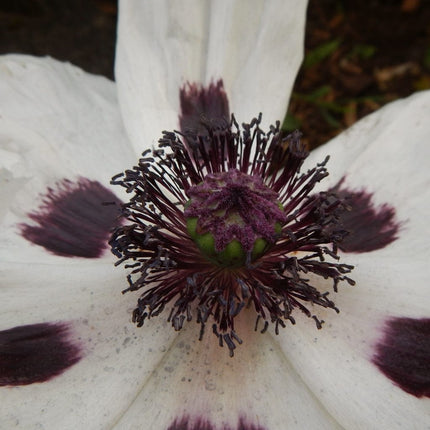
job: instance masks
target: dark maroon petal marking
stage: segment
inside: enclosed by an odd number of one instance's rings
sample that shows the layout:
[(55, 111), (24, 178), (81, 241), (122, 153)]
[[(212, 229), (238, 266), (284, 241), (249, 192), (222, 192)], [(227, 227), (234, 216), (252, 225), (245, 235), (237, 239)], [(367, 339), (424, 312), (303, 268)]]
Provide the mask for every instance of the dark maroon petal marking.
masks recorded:
[(0, 332), (0, 386), (16, 386), (44, 382), (62, 373), (67, 369), (78, 362), (82, 357), (81, 348), (72, 341), (69, 325), (65, 323), (42, 323), (30, 325), (20, 326)]
[(373, 362), (383, 373), (404, 391), (417, 397), (430, 397), (430, 318), (424, 319), (402, 318), (391, 318), (386, 323), (384, 330), (384, 336), (381, 341), (377, 344)]
[(338, 185), (332, 191), (336, 192), (340, 198), (345, 199), (347, 204), (351, 207), (351, 211), (345, 211), (341, 214), (340, 218), (343, 228), (350, 232), (339, 245), (340, 249), (345, 252), (363, 253), (381, 249), (393, 242), (397, 239), (400, 225), (395, 218), (395, 208), (386, 203), (376, 208), (372, 201), (372, 194), (363, 190), (359, 191), (354, 191), (343, 188), (342, 184), (344, 180), (343, 178)]
[(208, 421), (200, 418), (196, 420), (191, 420), (187, 417), (181, 419), (177, 419), (169, 426), (167, 430), (265, 430), (262, 426), (249, 423), (248, 424), (244, 418), (240, 418), (238, 422), (236, 427), (225, 426), (221, 428), (216, 427)]
[(230, 115), (228, 99), (223, 87), (223, 81), (219, 80), (215, 83), (211, 83), (207, 88), (197, 84), (187, 83), (184, 87), (180, 89), (180, 108), (181, 112), (179, 118), (181, 132), (191, 128), (200, 132), (206, 133), (206, 129), (202, 126), (201, 121), (203, 116), (211, 120), (219, 120), (224, 119), (228, 120)]
[(75, 182), (65, 179), (56, 184), (55, 188), (49, 187), (46, 194), (42, 196), (42, 204), (37, 210), (28, 214), (29, 218), (39, 225), (20, 224), (22, 236), (35, 244), (42, 246), (50, 252), (60, 256), (95, 258), (100, 257), (106, 247), (110, 232), (116, 223), (121, 202), (112, 192), (96, 181), (91, 181), (85, 178), (80, 178)]

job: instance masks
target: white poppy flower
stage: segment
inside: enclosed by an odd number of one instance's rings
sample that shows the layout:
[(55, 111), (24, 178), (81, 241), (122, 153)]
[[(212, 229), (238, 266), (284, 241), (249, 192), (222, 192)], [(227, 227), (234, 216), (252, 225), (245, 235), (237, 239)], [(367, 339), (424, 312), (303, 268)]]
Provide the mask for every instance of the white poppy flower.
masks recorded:
[[(430, 428), (430, 338), (429, 297), (427, 293), (429, 177), (430, 91), (388, 105), (308, 155), (300, 176), (296, 176), (305, 155), (296, 134), (281, 143), (290, 143), (285, 152), (256, 151), (257, 136), (249, 155), (203, 157), (206, 139), (197, 151), (185, 128), (192, 125), (193, 107), (209, 115), (232, 112), (239, 123), (248, 123), (262, 111), (261, 130), (283, 117), (302, 54), (306, 2), (298, 0), (260, 1), (123, 1), (120, 7), (115, 83), (55, 60), (16, 55), (0, 57), (0, 217), (2, 237), (0, 248), (1, 297), (0, 330), (0, 429), (109, 429), (228, 430)], [(165, 264), (182, 264), (191, 255), (205, 254), (221, 271), (207, 270), (220, 287), (219, 272), (244, 273), (235, 266), (227, 268), (223, 250), (203, 246), (196, 227), (181, 247), (175, 242), (176, 260), (153, 254), (158, 247), (139, 248), (135, 243), (153, 237), (147, 226), (173, 226), (169, 237), (184, 237), (185, 222), (211, 212), (203, 204), (205, 186), (214, 185), (220, 196), (233, 179), (255, 195), (242, 206), (249, 214), (264, 213), (266, 222), (241, 241), (242, 249), (231, 254), (253, 275), (232, 286), (230, 273), (228, 290), (241, 299), (234, 306), (246, 301), (238, 285), (251, 293), (251, 307), (229, 308), (229, 302), (210, 309), (206, 319), (193, 315), (204, 308), (192, 294), (181, 296), (181, 289), (161, 310), (166, 291), (149, 296), (135, 308), (139, 293), (127, 291), (126, 273), (135, 270), (129, 289), (146, 287), (146, 273), (158, 275), (174, 289), (181, 278), (187, 288), (198, 279)], [(153, 153), (156, 161), (177, 149), (169, 165), (147, 161), (114, 182), (136, 187), (128, 194), (109, 186), (110, 177), (135, 165), (142, 152), (156, 147), (163, 131), (182, 127), (187, 139), (165, 134), (166, 151)], [(127, 270), (116, 266), (106, 243), (118, 214), (119, 203), (137, 195), (142, 206), (130, 205), (126, 217), (141, 222), (135, 231), (119, 225), (111, 242), (118, 256), (135, 258), (139, 264)], [(156, 180), (186, 165), (179, 176), (189, 195), (170, 182), (160, 192), (143, 190), (171, 224), (163, 224), (142, 198), (139, 181)], [(329, 254), (326, 262), (302, 260), (318, 249)], [(189, 304), (167, 321), (179, 295)], [(259, 158), (263, 153), (276, 156), (245, 169), (246, 160)], [(341, 282), (338, 294), (324, 294), (348, 275), (357, 285)], [(220, 176), (215, 167), (231, 160), (228, 176)], [(234, 148), (237, 142), (225, 127), (219, 134)], [(288, 178), (277, 182), (276, 169), (291, 168)], [(290, 290), (272, 293), (280, 277)], [(264, 241), (263, 251), (254, 251), (255, 235)], [(337, 213), (340, 199), (350, 206), (351, 211)], [(308, 223), (307, 203), (319, 214)], [(175, 219), (178, 198), (186, 211)], [(209, 148), (221, 150), (222, 146), (209, 139)], [(314, 316), (318, 326), (325, 321), (320, 331), (307, 316)], [(317, 166), (318, 180), (307, 170)], [(259, 197), (267, 198), (267, 212)], [(341, 242), (342, 230), (351, 232)], [(194, 265), (201, 276), (200, 260)], [(330, 154), (329, 163), (318, 166)], [(285, 208), (294, 207), (294, 217)], [(189, 163), (182, 159), (193, 153)], [(187, 260), (189, 274), (193, 261)]]

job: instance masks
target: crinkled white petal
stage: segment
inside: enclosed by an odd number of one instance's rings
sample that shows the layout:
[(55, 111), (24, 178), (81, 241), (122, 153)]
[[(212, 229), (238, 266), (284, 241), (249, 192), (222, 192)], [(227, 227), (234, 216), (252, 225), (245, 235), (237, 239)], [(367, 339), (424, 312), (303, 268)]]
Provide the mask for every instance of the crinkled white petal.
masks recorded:
[(397, 240), (379, 250), (359, 255), (350, 254), (342, 256), (344, 261), (352, 263), (363, 260), (363, 264), (373, 264), (376, 260), (381, 276), (388, 276), (392, 267), (408, 266), (416, 268), (404, 272), (405, 277), (425, 274), (430, 254), (429, 238), (430, 226), (427, 215), (430, 210), (430, 174), (428, 168), (430, 157), (430, 146), (428, 142), (430, 134), (430, 91), (417, 93), (408, 98), (394, 102), (365, 118), (330, 142), (311, 153), (305, 167), (309, 167), (323, 159), (328, 153), (331, 157), (328, 166), (330, 175), (320, 183), (319, 188), (326, 189), (345, 177), (342, 187), (352, 191), (365, 191), (372, 195), (372, 201), (376, 209), (382, 205), (387, 204), (395, 210), (395, 221), (400, 227)]
[[(316, 329), (313, 321), (299, 315), (296, 319), (296, 325), (282, 330), (277, 339), (284, 353), (294, 369), (300, 375), (305, 383), (342, 427), (348, 429), (375, 429), (385, 428), (402, 429), (406, 428), (417, 429), (427, 428), (430, 418), (429, 409), (430, 403), (429, 399), (419, 399), (403, 391), (379, 371), (371, 361), (376, 343), (382, 336), (383, 320), (381, 312), (381, 302), (372, 307), (371, 301), (388, 300), (385, 295), (374, 293), (375, 289), (365, 287), (359, 276), (360, 281), (355, 292), (341, 291), (338, 295), (343, 299), (334, 298), (341, 311), (341, 314), (314, 311), (326, 321), (321, 330)], [(416, 316), (418, 312), (409, 312), (404, 310), (400, 316)], [(355, 304), (355, 312), (350, 311)], [(391, 312), (387, 305), (385, 311)], [(351, 304), (345, 307), (345, 301)]]
[(205, 74), (205, 82), (221, 76), (225, 81), (226, 89), (231, 101), (231, 109), (240, 122), (248, 122), (259, 113), (263, 112), (263, 128), (277, 120), (282, 120), (286, 112), (290, 93), (299, 67), (303, 58), (305, 17), (307, 2), (302, 0), (256, 1), (246, 1), (228, 2), (212, 1), (211, 6), (207, 66)]
[(189, 417), (190, 424), (199, 419), (206, 420), (217, 429), (227, 428), (235, 429), (241, 417), (249, 426), (262, 427), (266, 429), (337, 429), (341, 428), (324, 409), (319, 401), (317, 393), (312, 393), (303, 382), (300, 375), (296, 373), (270, 335), (253, 332), (255, 317), (253, 312), (246, 311), (237, 320), (236, 330), (245, 343), (235, 350), (235, 356), (230, 358), (226, 347), (220, 348), (217, 340), (208, 327), (203, 340), (198, 342), (199, 326), (192, 322), (186, 325), (152, 376), (143, 386), (141, 391), (115, 429), (139, 429), (145, 422), (145, 428), (167, 429), (176, 419), (179, 423), (183, 417)]
[(6, 330), (15, 326), (45, 322), (71, 322), (75, 342), (83, 346), (84, 358), (61, 375), (47, 382), (11, 388), (4, 387), (0, 388), (0, 405), (1, 427), (7, 429), (18, 428), (25, 429), (42, 428), (46, 430), (86, 428), (90, 430), (112, 428), (119, 418), (125, 413), (145, 382), (149, 378), (177, 334), (160, 318), (148, 321), (143, 330), (131, 323), (131, 311), (136, 303), (136, 294), (121, 295), (121, 290), (124, 286), (124, 271), (114, 268), (111, 264), (95, 265), (90, 261), (82, 261), (78, 264), (68, 264), (54, 265), (33, 264), (25, 271), (22, 264), (1, 264), (0, 270), (3, 281), (0, 292), (1, 302), (9, 305), (0, 313), (0, 330)]
[[(133, 164), (136, 157), (126, 137), (118, 108), (114, 83), (103, 77), (87, 74), (77, 67), (48, 58), (40, 58), (18, 55), (0, 56), (0, 217), (2, 233), (2, 258), (14, 258), (18, 255), (22, 256), (30, 245), (17, 235), (17, 223), (29, 221), (27, 213), (37, 209), (41, 203), (40, 195), (46, 193), (48, 187), (55, 187), (55, 183), (64, 178), (74, 180), (81, 176), (98, 181), (108, 187), (110, 178)], [(31, 246), (31, 252), (43, 259), (47, 252), (39, 247)]]
[(50, 58), (41, 58), (19, 55), (0, 56), (0, 104), (1, 132), (2, 165), (4, 161), (4, 154), (8, 155), (8, 167), (22, 172), (26, 169), (28, 175), (38, 173), (41, 177), (54, 173), (65, 176), (71, 174), (80, 175), (108, 183), (111, 176), (136, 160), (125, 135), (117, 103), (115, 84), (104, 77), (89, 74), (70, 64), (60, 62)]
[(378, 197), (383, 201), (391, 198), (396, 199), (393, 203), (400, 205), (404, 199), (417, 194), (416, 186), (422, 187), (422, 183), (430, 180), (426, 168), (430, 153), (430, 148), (427, 143), (430, 126), (428, 120), (430, 113), (430, 91), (423, 91), (406, 98), (391, 103), (361, 120), (326, 144), (312, 151), (306, 162), (305, 167), (309, 167), (323, 160), (327, 154), (331, 156), (328, 165), (329, 177), (322, 182), (323, 186), (336, 184), (342, 177), (346, 175), (347, 184), (359, 188), (367, 187)]
[(283, 119), (286, 110), (290, 92), (303, 55), (304, 24), (307, 2), (303, 0), (279, 0), (268, 2), (261, 0), (205, 1), (194, 0), (177, 2), (165, 0), (148, 1), (128, 0), (120, 3), (119, 25), (116, 64), (116, 76), (122, 113), (127, 130), (136, 149), (141, 151), (156, 143), (162, 130), (172, 130), (178, 128), (179, 100), (179, 89), (185, 82), (208, 84), (213, 80), (223, 79), (230, 103), (230, 111), (235, 113), (239, 122), (248, 122), (262, 111), (265, 125)]
[(429, 318), (430, 298), (428, 294), (429, 228), (428, 224), (430, 177), (428, 170), (430, 125), (427, 120), (430, 114), (430, 93), (426, 92), (391, 104), (362, 120), (330, 143), (311, 154), (311, 162), (320, 159), (324, 153), (331, 153), (330, 172), (334, 171), (331, 180), (332, 186), (346, 173), (346, 187), (373, 193), (376, 205), (387, 203), (395, 208), (397, 220), (401, 222), (399, 239), (380, 250), (359, 254), (341, 254), (341, 261), (356, 265), (351, 277), (358, 283), (355, 287), (341, 286), (338, 294), (330, 294), (341, 312), (338, 316), (332, 311), (314, 308), (313, 312), (326, 321), (322, 330), (316, 330), (312, 322), (299, 315), (295, 326), (282, 331), (277, 339), (287, 357), (305, 382), (342, 426), (349, 429), (407, 428), (416, 429), (427, 428), (430, 421), (430, 400), (417, 398), (403, 391), (379, 371), (371, 361), (378, 341), (383, 337), (384, 322), (391, 317)]

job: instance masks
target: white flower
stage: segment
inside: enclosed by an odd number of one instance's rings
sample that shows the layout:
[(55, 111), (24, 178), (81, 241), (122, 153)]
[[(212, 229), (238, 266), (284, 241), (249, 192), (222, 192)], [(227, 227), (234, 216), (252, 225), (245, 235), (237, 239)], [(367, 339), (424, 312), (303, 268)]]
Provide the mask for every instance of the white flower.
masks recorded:
[[(330, 153), (328, 187), (334, 187), (345, 177), (340, 189), (350, 191), (370, 212), (349, 221), (360, 232), (373, 231), (371, 226), (358, 224), (382, 213), (393, 232), (386, 244), (381, 241), (369, 252), (342, 253), (342, 262), (354, 265), (355, 287), (342, 288), (335, 298), (340, 315), (324, 308), (317, 313), (326, 322), (320, 331), (297, 311), (295, 325), (281, 329), (279, 335), (255, 333), (253, 312), (244, 312), (237, 325), (244, 343), (231, 359), (209, 333), (199, 342), (199, 326), (192, 322), (176, 333), (162, 316), (148, 320), (138, 329), (129, 320), (137, 298), (131, 293), (123, 295), (125, 271), (113, 267), (113, 257), (94, 243), (94, 255), (70, 258), (60, 246), (89, 238), (84, 229), (97, 230), (97, 215), (88, 228), (87, 207), (93, 216), (91, 202), (79, 200), (84, 215), (79, 219), (65, 200), (78, 182), (99, 197), (99, 183), (107, 187), (111, 176), (135, 164), (142, 151), (155, 145), (163, 130), (178, 128), (179, 90), (187, 82), (205, 85), (222, 78), (231, 110), (242, 123), (263, 112), (266, 125), (283, 117), (302, 54), (306, 2), (300, 0), (258, 1), (127, 1), (121, 2), (116, 67), (117, 84), (54, 60), (13, 55), (0, 58), (0, 197), (1, 201), (0, 288), (0, 428), (45, 429), (276, 429), (332, 429), (429, 428), (429, 342), (428, 247), (430, 92), (423, 92), (384, 107), (313, 153), (305, 167), (314, 165)], [(44, 211), (61, 213), (74, 223), (71, 230), (49, 218), (50, 228), (55, 224), (63, 243), (43, 247), (30, 243), (31, 233), (27, 226), (41, 221), (28, 216), (40, 212), (43, 197), (52, 186)], [(377, 225), (376, 235), (388, 230)]]

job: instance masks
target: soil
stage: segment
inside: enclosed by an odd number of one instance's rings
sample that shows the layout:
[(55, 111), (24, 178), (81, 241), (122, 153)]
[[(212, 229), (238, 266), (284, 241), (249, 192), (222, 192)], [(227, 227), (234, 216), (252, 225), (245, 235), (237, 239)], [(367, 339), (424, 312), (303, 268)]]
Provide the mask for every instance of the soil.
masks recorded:
[(11, 53), (24, 53), (39, 56), (49, 55), (57, 59), (70, 62), (91, 73), (102, 74), (113, 79), (113, 70), (116, 30), (117, 7), (116, 1), (108, 0), (0, 0), (0, 54)]
[[(407, 96), (416, 91), (430, 88), (430, 0), (309, 0), (306, 36), (306, 58), (297, 78), (284, 127), (286, 131), (298, 128), (303, 132), (304, 140), (313, 148), (326, 141), (361, 118), (390, 101)], [(37, 55), (47, 55), (76, 64), (89, 72), (101, 74), (113, 79), (113, 71), (117, 7), (114, 0), (0, 0), (0, 53), (16, 52)]]
[(430, 0), (405, 0), (401, 1), (389, 0), (370, 0), (365, 2), (361, 0), (311, 0), (309, 4), (306, 34), (306, 57), (295, 83), (285, 128), (290, 129), (299, 128), (311, 148), (325, 142), (364, 116), (376, 110), (386, 103), (411, 94), (416, 91), (430, 88)]

